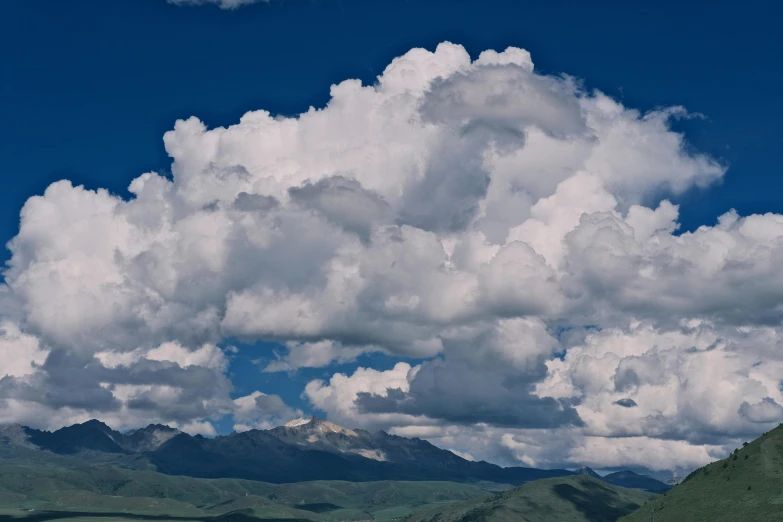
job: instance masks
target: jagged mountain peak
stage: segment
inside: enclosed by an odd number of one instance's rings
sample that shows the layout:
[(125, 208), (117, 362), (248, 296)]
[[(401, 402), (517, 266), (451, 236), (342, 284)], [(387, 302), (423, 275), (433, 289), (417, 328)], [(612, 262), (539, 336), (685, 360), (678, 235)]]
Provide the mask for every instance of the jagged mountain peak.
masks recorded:
[(312, 416), (310, 417), (304, 417), (295, 419), (286, 423), (281, 427), (292, 428), (301, 426), (312, 423), (317, 417)]
[(84, 451), (95, 451), (105, 453), (122, 453), (126, 452), (121, 446), (123, 436), (101, 421), (93, 419), (83, 423), (79, 423), (63, 427), (53, 432), (27, 429), (28, 441), (39, 448), (62, 454), (74, 454)]
[(145, 427), (126, 432), (122, 439), (122, 446), (130, 451), (137, 452), (151, 451), (160, 447), (168, 441), (183, 432), (179, 430), (165, 425), (157, 424), (151, 424)]
[(167, 426), (155, 424), (122, 433), (114, 430), (107, 424), (96, 419), (92, 419), (85, 422), (63, 427), (52, 432), (39, 430), (19, 425), (12, 425), (0, 428), (0, 438), (12, 444), (64, 454), (74, 454), (86, 451), (121, 454), (138, 453), (155, 450), (182, 431)]
[(349, 429), (338, 425), (324, 419), (314, 416), (297, 419), (290, 421), (282, 426), (268, 430), (272, 432), (293, 431), (300, 432), (328, 434), (332, 433), (344, 435), (352, 437), (358, 437), (359, 435), (356, 430)]
[(38, 448), (29, 440), (31, 429), (20, 424), (12, 424), (10, 425), (0, 426), (0, 441), (7, 443), (30, 448)]
[(594, 478), (601, 479), (601, 476), (591, 468), (586, 466), (574, 470), (576, 474), (585, 475), (589, 476)]
[(111, 430), (111, 429), (108, 425), (101, 421), (97, 419), (91, 419), (89, 420), (79, 424), (80, 425), (90, 427), (97, 427)]
[(386, 461), (390, 460), (385, 447), (379, 447), (373, 435), (363, 430), (356, 430), (343, 427), (321, 418), (313, 416), (294, 420), (266, 432), (284, 442), (304, 449), (324, 451), (341, 455), (353, 455), (376, 461)]
[(175, 428), (169, 427), (171, 426), (160, 424), (154, 423), (148, 425), (144, 427), (129, 430), (124, 433), (131, 434), (136, 432), (147, 431), (159, 431), (157, 430), (166, 431), (180, 431)]
[(18, 423), (2, 425), (0, 427), (0, 434), (7, 433), (16, 432), (20, 432), (30, 428), (28, 428)]
[(150, 434), (170, 434), (173, 436), (181, 432), (179, 429), (173, 428), (167, 425), (157, 424), (151, 424), (144, 427), (127, 430), (122, 434), (126, 437), (139, 437)]
[(91, 419), (81, 423), (77, 423), (70, 426), (66, 426), (56, 431), (53, 433), (62, 432), (66, 430), (70, 431), (83, 430), (96, 430), (104, 433), (110, 436), (113, 436), (120, 433), (111, 428), (109, 425), (97, 419)]

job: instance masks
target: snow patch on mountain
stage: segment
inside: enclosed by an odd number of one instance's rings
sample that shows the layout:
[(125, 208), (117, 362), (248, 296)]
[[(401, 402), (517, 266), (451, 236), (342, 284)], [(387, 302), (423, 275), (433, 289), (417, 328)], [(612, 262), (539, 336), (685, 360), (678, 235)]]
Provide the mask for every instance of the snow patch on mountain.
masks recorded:
[(355, 451), (355, 453), (365, 458), (366, 458), (378, 461), (388, 461), (388, 459), (385, 454), (385, 453), (379, 450), (364, 449), (360, 449)]
[(320, 421), (315, 428), (316, 431), (322, 433), (335, 433), (344, 435), (352, 437), (358, 437), (358, 433), (354, 430), (348, 429), (327, 421)]
[(308, 418), (307, 418), (301, 417), (303, 418), (298, 418), (285, 423), (283, 427), (291, 428), (309, 424), (313, 419), (312, 417)]
[(308, 418), (301, 418), (290, 421), (282, 426), (282, 428), (288, 428), (299, 433), (308, 433), (307, 438), (308, 442), (314, 442), (319, 439), (319, 434), (326, 434), (333, 433), (340, 434), (352, 437), (359, 437), (358, 433), (354, 430), (348, 429), (317, 417), (312, 417)]

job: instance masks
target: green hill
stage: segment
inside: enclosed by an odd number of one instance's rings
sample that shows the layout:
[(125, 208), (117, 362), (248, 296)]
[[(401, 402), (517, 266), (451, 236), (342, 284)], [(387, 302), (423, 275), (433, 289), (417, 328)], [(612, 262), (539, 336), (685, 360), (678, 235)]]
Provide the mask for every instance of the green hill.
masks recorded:
[(405, 519), (409, 522), (599, 522), (614, 522), (621, 516), (631, 512), (656, 495), (650, 493), (617, 487), (585, 475), (538, 480), (490, 497), (455, 503), (441, 508), (417, 512)]
[(783, 520), (783, 427), (778, 427), (735, 452), (726, 459), (715, 462), (695, 471), (682, 483), (634, 513), (622, 519), (622, 522), (649, 522), (652, 509), (655, 522), (728, 522), (745, 521), (762, 522)]
[(138, 471), (102, 466), (65, 468), (60, 466), (8, 464), (0, 462), (0, 505), (5, 511), (0, 518), (24, 516), (30, 522), (99, 515), (107, 519), (141, 514), (145, 519), (190, 520), (235, 519), (239, 518), (290, 519), (319, 521), (348, 520), (389, 520), (407, 515), (417, 510), (442, 506), (451, 502), (490, 495), (486, 491), (471, 485), (446, 482), (415, 482), (393, 481), (363, 482), (324, 481), (284, 484), (276, 484), (234, 479), (200, 479), (166, 475), (150, 471)]

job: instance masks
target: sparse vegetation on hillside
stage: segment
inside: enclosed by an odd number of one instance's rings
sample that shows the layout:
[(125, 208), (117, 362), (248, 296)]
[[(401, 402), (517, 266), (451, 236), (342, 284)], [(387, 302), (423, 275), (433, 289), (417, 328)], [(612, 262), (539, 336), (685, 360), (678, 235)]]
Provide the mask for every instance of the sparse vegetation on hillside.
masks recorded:
[(726, 458), (695, 470), (680, 484), (627, 517), (623, 518), (621, 522), (649, 522), (651, 510), (656, 522), (736, 522), (740, 521), (767, 522), (783, 520), (783, 427), (778, 427), (750, 443), (746, 443)]

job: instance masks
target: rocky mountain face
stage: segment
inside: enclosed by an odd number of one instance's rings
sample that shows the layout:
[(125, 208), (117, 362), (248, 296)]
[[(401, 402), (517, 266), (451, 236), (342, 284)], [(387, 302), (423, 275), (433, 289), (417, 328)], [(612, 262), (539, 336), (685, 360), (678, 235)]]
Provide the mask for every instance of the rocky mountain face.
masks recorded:
[(314, 417), (307, 419), (298, 419), (282, 426), (267, 430), (267, 432), (282, 441), (303, 449), (324, 451), (345, 456), (357, 456), (380, 462), (403, 464), (412, 464), (426, 462), (428, 466), (459, 466), (468, 461), (448, 451), (440, 449), (426, 441), (416, 438), (409, 439), (404, 437), (391, 435), (383, 431), (373, 433), (359, 429), (353, 430), (344, 428), (322, 419)]
[(123, 434), (96, 420), (63, 428), (54, 432), (41, 431), (21, 426), (11, 426), (0, 429), (0, 444), (19, 446), (62, 455), (91, 458), (100, 453), (103, 462), (113, 458), (124, 467), (151, 468), (167, 474), (207, 478), (238, 478), (280, 483), (322, 480), (372, 481), (379, 480), (443, 480), (461, 482), (485, 481), (517, 485), (538, 479), (575, 474), (566, 470), (545, 470), (521, 467), (504, 468), (490, 463), (469, 461), (424, 440), (391, 435), (382, 431), (374, 432), (348, 429), (314, 417), (295, 421), (269, 430), (254, 430), (211, 438), (189, 435), (167, 426), (153, 425)]
[(355, 430), (347, 429), (322, 419), (313, 417), (309, 418), (297, 419), (286, 424), (266, 431), (282, 441), (303, 448), (320, 450), (343, 455), (358, 455), (375, 461), (389, 461), (388, 457), (375, 439), (375, 434), (362, 430)]
[(34, 430), (18, 424), (0, 427), (0, 443), (33, 449), (39, 448), (29, 440), (29, 432)]
[(181, 433), (179, 430), (158, 424), (154, 424), (140, 429), (130, 431), (123, 434), (122, 441), (122, 447), (128, 451), (139, 453), (156, 450), (172, 438)]
[(154, 425), (124, 433), (113, 430), (107, 425), (97, 420), (91, 420), (84, 423), (65, 427), (53, 432), (38, 430), (19, 425), (12, 425), (0, 429), (0, 440), (25, 447), (49, 451), (60, 455), (77, 454), (91, 451), (105, 453), (126, 454), (141, 453), (157, 449), (174, 436), (182, 432), (167, 426)]

